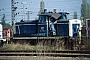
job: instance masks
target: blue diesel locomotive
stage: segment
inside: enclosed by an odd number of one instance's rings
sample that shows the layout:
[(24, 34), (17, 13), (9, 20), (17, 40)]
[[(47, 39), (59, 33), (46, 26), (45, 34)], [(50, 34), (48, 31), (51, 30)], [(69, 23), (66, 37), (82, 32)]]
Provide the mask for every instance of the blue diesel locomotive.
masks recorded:
[[(29, 21), (25, 21), (17, 22), (15, 25), (15, 32), (14, 37), (44, 37), (59, 36), (72, 36), (70, 37), (74, 36), (77, 36), (79, 34), (81, 25), (81, 22), (78, 23), (78, 21), (81, 21), (76, 19), (71, 20), (67, 19), (67, 15), (70, 13), (64, 12), (47, 12), (46, 10), (42, 13), (37, 15), (39, 16), (38, 20)], [(74, 22), (71, 22), (72, 21)]]

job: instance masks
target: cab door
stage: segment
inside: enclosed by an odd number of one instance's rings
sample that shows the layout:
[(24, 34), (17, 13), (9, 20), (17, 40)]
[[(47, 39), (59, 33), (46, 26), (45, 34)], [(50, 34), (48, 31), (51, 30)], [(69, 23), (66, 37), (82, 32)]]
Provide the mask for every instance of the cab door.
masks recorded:
[(80, 24), (72, 24), (72, 30), (73, 36), (78, 36), (79, 34), (79, 32), (80, 28), (79, 30)]

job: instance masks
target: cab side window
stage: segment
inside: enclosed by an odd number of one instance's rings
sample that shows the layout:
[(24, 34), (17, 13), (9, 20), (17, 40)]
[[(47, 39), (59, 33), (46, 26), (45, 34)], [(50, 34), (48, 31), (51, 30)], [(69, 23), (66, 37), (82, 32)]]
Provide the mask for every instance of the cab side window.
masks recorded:
[(40, 16), (39, 18), (39, 22), (44, 23), (42, 22), (46, 22), (47, 17), (45, 16)]

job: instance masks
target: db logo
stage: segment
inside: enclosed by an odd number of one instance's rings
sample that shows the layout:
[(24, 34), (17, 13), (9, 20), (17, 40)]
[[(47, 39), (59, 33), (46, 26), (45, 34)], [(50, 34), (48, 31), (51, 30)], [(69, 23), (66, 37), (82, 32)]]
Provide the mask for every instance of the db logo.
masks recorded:
[(44, 30), (44, 27), (41, 27), (41, 30)]

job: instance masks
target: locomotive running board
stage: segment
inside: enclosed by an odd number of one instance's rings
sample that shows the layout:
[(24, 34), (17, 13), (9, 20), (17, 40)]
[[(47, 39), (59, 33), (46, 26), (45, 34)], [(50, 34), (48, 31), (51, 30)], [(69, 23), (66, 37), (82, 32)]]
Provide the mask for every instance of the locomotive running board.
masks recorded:
[(14, 40), (20, 39), (18, 40), (29, 39), (60, 39), (65, 37), (13, 37)]

